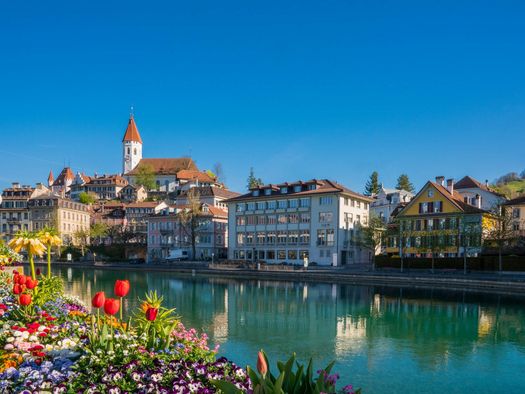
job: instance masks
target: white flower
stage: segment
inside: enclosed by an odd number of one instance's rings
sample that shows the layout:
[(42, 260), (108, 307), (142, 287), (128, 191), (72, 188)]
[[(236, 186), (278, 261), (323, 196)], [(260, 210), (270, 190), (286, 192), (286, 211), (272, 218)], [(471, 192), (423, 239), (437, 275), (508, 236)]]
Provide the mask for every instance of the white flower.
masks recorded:
[(28, 338), (28, 339), (30, 342), (34, 342), (38, 341), (38, 338), (35, 336), (33, 335)]
[(9, 337), (5, 340), (9, 343), (14, 342), (15, 338), (13, 337)]
[(11, 344), (6, 344), (4, 348), (4, 350), (13, 350), (14, 348), (15, 347)]

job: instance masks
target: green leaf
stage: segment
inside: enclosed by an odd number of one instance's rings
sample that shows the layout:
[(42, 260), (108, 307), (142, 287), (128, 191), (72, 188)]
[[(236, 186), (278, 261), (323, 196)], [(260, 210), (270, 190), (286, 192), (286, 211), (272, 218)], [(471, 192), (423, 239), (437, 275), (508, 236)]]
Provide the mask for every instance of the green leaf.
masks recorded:
[(238, 394), (243, 392), (235, 386), (235, 385), (230, 382), (227, 381), (211, 380), (211, 383), (224, 394)]

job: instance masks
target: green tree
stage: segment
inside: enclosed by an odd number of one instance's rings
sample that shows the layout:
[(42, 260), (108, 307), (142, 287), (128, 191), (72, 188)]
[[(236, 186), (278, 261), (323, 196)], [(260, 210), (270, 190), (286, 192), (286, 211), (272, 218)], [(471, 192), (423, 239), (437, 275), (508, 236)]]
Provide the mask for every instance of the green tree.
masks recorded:
[(83, 203), (84, 204), (92, 204), (97, 200), (96, 195), (92, 194), (94, 193), (81, 192), (79, 195), (79, 202)]
[(371, 252), (372, 260), (372, 269), (375, 269), (375, 256), (380, 250), (382, 240), (386, 230), (384, 222), (377, 216), (371, 216), (368, 221), (366, 225), (358, 227), (356, 235), (356, 245), (361, 247)]
[(192, 249), (192, 253), (193, 259), (196, 259), (196, 243), (199, 224), (199, 218), (202, 212), (202, 206), (200, 199), (199, 191), (195, 188), (191, 188), (187, 194), (187, 204), (178, 214), (178, 218), (180, 221), (183, 231), (189, 236)]
[(106, 236), (108, 233), (108, 225), (104, 223), (93, 223), (90, 228), (90, 235), (91, 241), (96, 240), (98, 244), (100, 244), (101, 238)]
[(255, 174), (254, 173), (253, 167), (251, 167), (250, 170), (249, 176), (247, 180), (247, 189), (249, 190), (258, 186), (263, 185), (263, 182), (261, 178), (256, 178)]
[(370, 175), (370, 177), (366, 184), (365, 188), (365, 192), (364, 194), (368, 196), (375, 195), (379, 193), (380, 189), (378, 177), (378, 173), (379, 172), (375, 171)]
[(397, 182), (397, 184), (396, 189), (400, 190), (404, 190), (410, 192), (414, 192), (414, 187), (412, 183), (411, 183), (407, 174), (402, 174), (398, 177)]
[(144, 164), (139, 166), (137, 170), (137, 174), (135, 179), (137, 185), (141, 185), (147, 190), (152, 190), (156, 188), (155, 175), (154, 168), (148, 164)]

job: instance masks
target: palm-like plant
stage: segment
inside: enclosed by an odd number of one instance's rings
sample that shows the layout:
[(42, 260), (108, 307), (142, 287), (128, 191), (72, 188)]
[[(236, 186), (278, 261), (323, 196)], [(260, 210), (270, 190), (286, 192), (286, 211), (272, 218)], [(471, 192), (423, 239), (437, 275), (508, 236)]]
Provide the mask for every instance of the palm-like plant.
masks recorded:
[(36, 280), (36, 275), (33, 256), (35, 255), (42, 256), (46, 249), (44, 245), (40, 240), (37, 233), (33, 232), (25, 231), (19, 231), (14, 237), (14, 238), (9, 241), (8, 246), (12, 248), (15, 252), (19, 252), (24, 249), (27, 253), (30, 265), (32, 278)]
[(57, 230), (52, 227), (46, 227), (37, 234), (39, 239), (46, 248), (47, 256), (47, 275), (49, 279), (51, 276), (51, 247), (57, 247), (62, 245), (62, 241)]

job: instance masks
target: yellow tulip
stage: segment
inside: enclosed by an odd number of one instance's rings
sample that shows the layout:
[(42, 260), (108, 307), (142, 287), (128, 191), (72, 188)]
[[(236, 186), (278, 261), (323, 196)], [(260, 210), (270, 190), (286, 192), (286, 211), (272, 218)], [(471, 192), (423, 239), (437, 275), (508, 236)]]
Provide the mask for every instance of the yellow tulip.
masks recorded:
[(9, 241), (8, 246), (12, 248), (15, 252), (19, 252), (24, 249), (28, 255), (28, 259), (30, 263), (31, 271), (31, 275), (33, 279), (36, 279), (36, 275), (35, 270), (33, 256), (36, 255), (42, 256), (46, 249), (43, 243), (39, 239), (36, 233), (32, 232), (25, 231), (21, 231), (16, 234), (14, 238)]
[(41, 231), (38, 235), (39, 240), (40, 240), (44, 247), (44, 250), (47, 250), (47, 258), (48, 272), (47, 270), (48, 277), (51, 277), (51, 248), (54, 246), (58, 247), (62, 245), (62, 240), (57, 234), (57, 230), (50, 228)]

